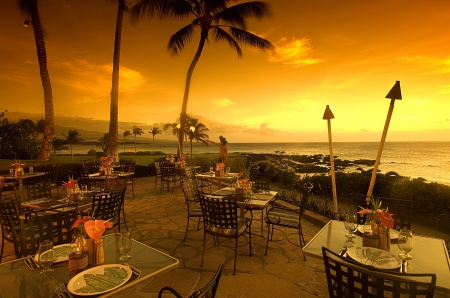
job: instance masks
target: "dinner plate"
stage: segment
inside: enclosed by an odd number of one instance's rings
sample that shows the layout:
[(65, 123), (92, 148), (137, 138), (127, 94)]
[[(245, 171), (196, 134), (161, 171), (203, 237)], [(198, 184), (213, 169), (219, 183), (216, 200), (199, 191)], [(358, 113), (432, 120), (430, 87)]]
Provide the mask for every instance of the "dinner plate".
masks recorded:
[(365, 265), (369, 265), (381, 269), (392, 269), (399, 268), (402, 263), (401, 259), (396, 255), (393, 254), (388, 251), (376, 248), (370, 247), (352, 247), (347, 250), (347, 255), (354, 260), (361, 263)]
[(132, 274), (131, 270), (128, 266), (117, 264), (109, 264), (107, 265), (103, 265), (88, 269), (74, 276), (67, 284), (67, 288), (70, 293), (81, 296), (86, 296), (99, 295), (113, 290), (121, 286), (129, 280)]
[[(389, 231), (390, 239), (393, 240), (398, 239), (399, 233), (397, 230), (393, 229), (389, 229)], [(364, 226), (362, 225), (358, 225), (357, 230), (361, 233), (363, 234), (364, 233), (363, 230)]]
[[(54, 246), (53, 251), (54, 249), (54, 255), (55, 259), (53, 263), (57, 263), (66, 261), (69, 259), (69, 255), (72, 251), (70, 244), (62, 244), (64, 245), (60, 245)], [(38, 262), (39, 254), (37, 253), (34, 257), (35, 262), (39, 264)]]

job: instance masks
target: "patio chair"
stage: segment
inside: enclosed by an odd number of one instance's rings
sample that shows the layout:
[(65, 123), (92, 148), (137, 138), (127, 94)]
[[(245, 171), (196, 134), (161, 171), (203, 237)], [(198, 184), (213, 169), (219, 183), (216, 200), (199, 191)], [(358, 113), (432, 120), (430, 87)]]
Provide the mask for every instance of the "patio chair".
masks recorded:
[(114, 226), (118, 224), (118, 229), (120, 234), (120, 214), (121, 208), (123, 204), (123, 199), (125, 191), (125, 187), (121, 190), (114, 190), (108, 193), (94, 193), (93, 201), (90, 209), (85, 209), (81, 211), (82, 215), (90, 215), (92, 218), (97, 219), (108, 220), (113, 223)]
[[(167, 184), (167, 190), (173, 189), (172, 190), (172, 194), (173, 190), (177, 187), (177, 182), (180, 181), (180, 178), (176, 171), (175, 166), (176, 165), (172, 164), (165, 163), (165, 164), (161, 166), (161, 185), (160, 194), (165, 184), (166, 186)], [(172, 188), (169, 187), (172, 182), (173, 186)]]
[(124, 205), (125, 199), (126, 187), (128, 183), (128, 179), (125, 177), (118, 177), (120, 178), (112, 179), (108, 179), (106, 182), (105, 192), (117, 191), (122, 192), (122, 205), (121, 207), (122, 211), (123, 221), (127, 230), (128, 230), (126, 222)]
[(94, 174), (99, 172), (101, 164), (101, 162), (97, 161), (87, 160), (83, 160), (82, 162), (83, 170), (88, 174)]
[[(185, 180), (181, 180), (182, 187), (186, 202), (187, 212), (187, 223), (185, 235), (183, 241), (186, 241), (187, 231), (198, 231), (200, 226), (200, 222), (202, 218), (202, 211), (200, 206), (200, 202), (198, 196), (198, 190), (197, 185), (195, 179), (189, 179)], [(193, 230), (189, 230), (189, 224), (192, 217), (198, 219), (197, 228)]]
[[(253, 192), (260, 192), (269, 191), (270, 189), (270, 175), (268, 174), (263, 174), (259, 173), (255, 175), (254, 181)], [(266, 207), (261, 208), (259, 207), (254, 207), (246, 206), (244, 209), (249, 210), (253, 221), (253, 211), (261, 211), (261, 217), (260, 221), (259, 219), (257, 220), (261, 222), (261, 234), (263, 234), (264, 230), (264, 215)]]
[(21, 217), (18, 221), (15, 216), (16, 215), (10, 216), (10, 225), (12, 229), (12, 234), (14, 246), (15, 254), (17, 258), (20, 258), (36, 254), (39, 248), (39, 242), (46, 240), (50, 240), (54, 245), (58, 245), (67, 243), (71, 243), (73, 234), (72, 227), (73, 223), (77, 220), (78, 216), (76, 209), (63, 212), (57, 212), (50, 214), (46, 213), (35, 216), (29, 216)]
[[(395, 199), (391, 198), (379, 197), (375, 198), (382, 201), (381, 209), (388, 208), (389, 213), (393, 214), (394, 226), (393, 228), (397, 230), (404, 229), (410, 230), (413, 216), (413, 212), (414, 202), (411, 200)], [(364, 224), (366, 220), (366, 215), (361, 215), (357, 214), (358, 224)], [(366, 198), (365, 196), (358, 200), (358, 206), (365, 207), (367, 206), (366, 202)], [(359, 212), (360, 208), (357, 207)]]
[(34, 200), (44, 198), (50, 198), (52, 194), (51, 193), (51, 186), (49, 183), (45, 182), (40, 182), (38, 183), (37, 183), (25, 186), (25, 187), (27, 191), (29, 201), (30, 200)]
[(84, 171), (68, 171), (68, 179), (72, 179), (78, 181), (79, 186), (86, 185), (89, 192), (94, 190), (94, 188), (93, 186), (98, 184), (97, 182), (90, 178), (88, 172)]
[(158, 179), (161, 180), (161, 171), (160, 166), (161, 168), (161, 163), (158, 161), (156, 161), (154, 162), (156, 171), (155, 184), (154, 188), (155, 190), (158, 182)]
[(1, 197), (1, 193), (2, 195), (3, 188), (6, 178), (4, 176), (0, 176), (0, 199)]
[[(214, 276), (205, 286), (200, 289), (193, 292), (189, 297), (190, 298), (214, 298), (218, 287), (223, 267), (224, 262), (222, 262), (219, 266)], [(166, 291), (170, 292), (178, 298), (184, 297), (180, 295), (176, 290), (171, 287), (164, 287), (159, 291), (158, 298), (161, 298), (164, 292)]]
[(2, 239), (2, 243), (0, 255), (0, 263), (2, 258), (5, 244), (5, 240), (13, 244), (13, 239), (10, 218), (16, 223), (19, 219), (19, 215), (21, 211), (20, 207), (14, 199), (2, 199), (0, 202), (0, 220)]
[(235, 245), (234, 249), (235, 253), (234, 260), (234, 265), (233, 276), (236, 272), (237, 248), (238, 238), (248, 230), (249, 238), (248, 242), (250, 250), (250, 256), (252, 255), (251, 240), (251, 220), (247, 218), (238, 216), (238, 206), (236, 200), (236, 194), (223, 196), (200, 193), (199, 198), (202, 211), (204, 226), (204, 236), (202, 258), (200, 266), (201, 268), (203, 266), (203, 262), (206, 242), (206, 234), (212, 235), (215, 239), (221, 237), (235, 239)]
[[(301, 249), (305, 244), (301, 222), (305, 212), (307, 203), (311, 192), (312, 186), (309, 182), (303, 186), (303, 190), (302, 194), (295, 190), (291, 191), (283, 190), (279, 191), (276, 199), (275, 199), (271, 208), (267, 210), (265, 221), (268, 225), (268, 230), (265, 254), (266, 256), (269, 243), (269, 240), (272, 240), (273, 236), (274, 227), (278, 226), (286, 228), (294, 229), (298, 231), (299, 242)], [(283, 201), (283, 204), (278, 204), (277, 200)], [(289, 208), (286, 203), (290, 204), (293, 208)]]
[(352, 261), (335, 253), (322, 246), (322, 251), (326, 274), (329, 294), (329, 298), (354, 297), (365, 297), (369, 298), (382, 297), (423, 297), (430, 298), (434, 296), (436, 278), (436, 274), (420, 274), (398, 273), (367, 266)]
[(130, 174), (126, 176), (127, 180), (127, 184), (131, 186), (133, 197), (135, 197), (134, 190), (134, 175), (136, 166), (136, 162), (133, 160), (121, 160), (120, 163), (120, 173), (125, 173)]

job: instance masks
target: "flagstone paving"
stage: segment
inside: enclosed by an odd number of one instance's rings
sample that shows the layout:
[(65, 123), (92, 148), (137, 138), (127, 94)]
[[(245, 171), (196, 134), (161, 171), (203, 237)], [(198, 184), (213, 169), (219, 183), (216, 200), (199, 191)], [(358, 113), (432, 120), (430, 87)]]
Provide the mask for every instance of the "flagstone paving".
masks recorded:
[[(258, 235), (251, 238), (255, 253), (249, 257), (249, 248), (242, 236), (239, 243), (236, 272), (233, 276), (234, 251), (223, 246), (215, 247), (212, 237), (207, 234), (207, 246), (203, 266), (200, 267), (203, 243), (203, 231), (189, 231), (185, 243), (183, 239), (186, 227), (187, 214), (182, 188), (175, 189), (173, 193), (164, 189), (159, 194), (159, 187), (154, 190), (155, 177), (135, 178), (135, 198), (127, 191), (125, 206), (126, 221), (133, 238), (179, 259), (179, 267), (154, 278), (150, 279), (113, 296), (126, 298), (157, 297), (160, 289), (165, 286), (170, 286), (186, 297), (195, 290), (205, 285), (212, 278), (221, 261), (225, 262), (216, 298), (253, 297), (328, 297), (326, 279), (322, 261), (311, 258), (304, 260), (301, 249), (291, 243), (298, 243), (298, 234), (291, 230), (285, 230), (290, 243), (281, 231), (274, 231), (274, 241), (269, 243), (268, 255), (264, 255), (266, 240)], [(304, 235), (307, 243), (326, 223), (306, 215), (302, 222)], [(3, 262), (14, 259), (12, 244), (6, 243)], [(258, 231), (261, 223), (255, 222), (251, 231)], [(190, 224), (190, 228), (195, 228), (197, 223), (193, 219)], [(106, 233), (119, 232), (115, 226)], [(234, 246), (233, 242), (225, 242), (220, 244)]]

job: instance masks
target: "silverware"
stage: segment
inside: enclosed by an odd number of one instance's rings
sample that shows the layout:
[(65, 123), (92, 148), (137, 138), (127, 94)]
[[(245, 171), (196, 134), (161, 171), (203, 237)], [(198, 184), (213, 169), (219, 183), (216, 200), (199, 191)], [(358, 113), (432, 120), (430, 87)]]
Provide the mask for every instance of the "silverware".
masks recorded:
[(346, 256), (347, 258), (347, 253), (348, 249), (347, 247), (343, 247), (341, 251), (340, 250), (339, 255), (345, 258)]
[(137, 269), (137, 268), (130, 265), (131, 266), (129, 266), (131, 270), (133, 275), (135, 275), (139, 277), (141, 273), (141, 270)]
[(34, 269), (40, 269), (40, 267), (34, 259), (34, 257), (29, 257), (25, 259), (24, 260), (25, 264), (31, 269), (33, 270)]
[(65, 297), (74, 298), (70, 292), (68, 291), (66, 286), (65, 283), (62, 283), (55, 291), (56, 294), (60, 297), (67, 298)]

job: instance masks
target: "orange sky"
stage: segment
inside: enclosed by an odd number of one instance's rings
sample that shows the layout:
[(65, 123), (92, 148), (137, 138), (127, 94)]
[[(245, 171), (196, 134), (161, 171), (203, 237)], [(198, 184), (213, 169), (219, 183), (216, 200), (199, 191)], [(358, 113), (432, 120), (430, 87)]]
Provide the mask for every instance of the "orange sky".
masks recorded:
[[(194, 72), (187, 113), (198, 118), (210, 129), (210, 139), (216, 139), (221, 133), (231, 142), (288, 142), (328, 141), (326, 121), (322, 117), (327, 104), (331, 105), (336, 118), (332, 120), (333, 141), (380, 141), (389, 105), (386, 95), (397, 80), (401, 81), (403, 100), (396, 102), (386, 141), (450, 141), (450, 13), (450, 2), (446, 0), (382, 0), (378, 1), (272, 0), (273, 17), (259, 21), (250, 21), (248, 30), (269, 40), (276, 46), (276, 52), (262, 53), (243, 46), (244, 55), (241, 60), (225, 42), (207, 44)], [(76, 0), (40, 0), (41, 21), (45, 31), (49, 71), (53, 89), (55, 115), (94, 119), (108, 130), (110, 88), (116, 11), (117, 7), (108, 1)], [(146, 132), (156, 123), (174, 122), (180, 114), (186, 71), (197, 47), (199, 32), (178, 58), (165, 51), (169, 37), (190, 21), (143, 20), (134, 27), (126, 16), (122, 36), (119, 127), (119, 134), (137, 124)], [(7, 0), (0, 11), (0, 110), (43, 114), (43, 96), (32, 29), (21, 26), (25, 19), (12, 0)]]

